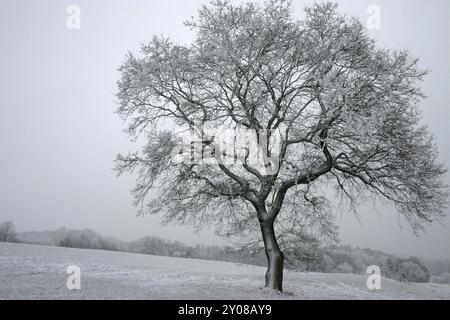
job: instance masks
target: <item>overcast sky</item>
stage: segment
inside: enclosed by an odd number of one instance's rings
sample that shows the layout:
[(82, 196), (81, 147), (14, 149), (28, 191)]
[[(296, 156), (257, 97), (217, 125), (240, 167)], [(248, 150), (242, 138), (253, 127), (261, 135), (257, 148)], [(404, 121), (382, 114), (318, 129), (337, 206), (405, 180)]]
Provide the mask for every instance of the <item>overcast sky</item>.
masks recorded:
[[(133, 177), (116, 178), (112, 168), (115, 155), (120, 152), (134, 151), (134, 147), (123, 132), (124, 125), (115, 113), (118, 69), (128, 51), (136, 52), (141, 44), (147, 42), (156, 34), (164, 34), (180, 42), (189, 43), (194, 35), (181, 23), (194, 15), (204, 0), (182, 0), (148, 1), (138, 0), (119, 1), (1, 0), (0, 5), (0, 92), (0, 221), (13, 220), (19, 231), (55, 229), (64, 226), (72, 228), (88, 228), (125, 240), (132, 240), (149, 234), (190, 243), (224, 243), (209, 230), (196, 235), (187, 227), (160, 227), (158, 216), (137, 217), (130, 192), (134, 184)], [(409, 50), (413, 55), (421, 58), (421, 65), (433, 71), (425, 80), (424, 89), (429, 98), (422, 104), (424, 120), (436, 137), (440, 148), (442, 161), (450, 163), (449, 127), (450, 111), (450, 46), (448, 33), (450, 29), (450, 4), (448, 0), (418, 1), (339, 0), (341, 10), (367, 21), (369, 5), (378, 5), (381, 10), (381, 29), (369, 31), (383, 47)], [(369, 247), (400, 254), (450, 258), (450, 219), (432, 227), (420, 238), (414, 237), (409, 226), (400, 219), (392, 208), (379, 206), (377, 213), (372, 207), (360, 208), (360, 222), (351, 214), (344, 214), (338, 218), (343, 243), (363, 247)], [(69, 16), (66, 11), (69, 5), (77, 5), (81, 10), (81, 29), (68, 30), (66, 23)], [(293, 0), (297, 15), (301, 17), (302, 7), (312, 1)]]

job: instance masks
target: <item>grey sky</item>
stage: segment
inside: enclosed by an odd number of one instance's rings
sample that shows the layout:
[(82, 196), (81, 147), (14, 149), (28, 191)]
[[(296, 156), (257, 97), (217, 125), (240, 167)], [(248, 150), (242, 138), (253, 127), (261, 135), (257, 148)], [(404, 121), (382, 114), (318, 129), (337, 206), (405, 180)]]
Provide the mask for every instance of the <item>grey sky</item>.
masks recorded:
[[(132, 177), (116, 178), (112, 170), (115, 153), (131, 151), (135, 148), (122, 132), (123, 124), (114, 113), (117, 69), (128, 51), (137, 51), (140, 44), (149, 41), (153, 35), (163, 33), (180, 42), (189, 42), (194, 36), (181, 23), (195, 14), (202, 1), (194, 0), (145, 1), (141, 0), (121, 1), (1, 0), (0, 5), (0, 84), (1, 92), (0, 117), (0, 221), (13, 220), (19, 230), (45, 230), (65, 226), (73, 228), (90, 228), (128, 241), (148, 234), (191, 243), (223, 243), (208, 230), (197, 236), (187, 227), (159, 227), (159, 217), (136, 217), (129, 190), (135, 185)], [(440, 146), (442, 161), (450, 164), (450, 147), (448, 143), (450, 107), (450, 46), (448, 35), (450, 28), (450, 4), (448, 0), (421, 1), (339, 0), (341, 10), (366, 20), (368, 5), (378, 5), (381, 9), (381, 29), (369, 31), (382, 46), (397, 49), (409, 49), (413, 55), (421, 58), (421, 65), (433, 71), (425, 80), (424, 89), (429, 98), (423, 103), (424, 121), (435, 135)], [(447, 226), (434, 225), (420, 238), (415, 238), (406, 224), (400, 221), (392, 208), (380, 206), (377, 214), (371, 207), (361, 208), (360, 218), (362, 226), (352, 214), (343, 214), (339, 220), (343, 243), (380, 249), (396, 253), (450, 258), (450, 219), (445, 222)], [(67, 7), (74, 4), (81, 8), (81, 30), (67, 30)], [(301, 8), (312, 1), (293, 0), (297, 15), (301, 16)]]

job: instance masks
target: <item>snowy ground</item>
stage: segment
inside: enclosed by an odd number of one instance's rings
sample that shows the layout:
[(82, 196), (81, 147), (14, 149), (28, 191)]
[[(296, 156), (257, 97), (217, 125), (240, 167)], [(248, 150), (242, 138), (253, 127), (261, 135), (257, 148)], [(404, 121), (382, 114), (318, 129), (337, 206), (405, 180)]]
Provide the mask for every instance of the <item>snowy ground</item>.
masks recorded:
[[(406, 284), (382, 278), (382, 289), (375, 292), (369, 291), (366, 287), (366, 275), (326, 274), (286, 272), (285, 279), (285, 294), (278, 294), (261, 288), (263, 281), (265, 268), (221, 262), (173, 258), (114, 252), (0, 243), (0, 299), (233, 299), (237, 300), (254, 299), (450, 299), (450, 285), (432, 284)], [(77, 265), (81, 267), (81, 291), (71, 291), (66, 288), (67, 275), (66, 270), (69, 265)]]

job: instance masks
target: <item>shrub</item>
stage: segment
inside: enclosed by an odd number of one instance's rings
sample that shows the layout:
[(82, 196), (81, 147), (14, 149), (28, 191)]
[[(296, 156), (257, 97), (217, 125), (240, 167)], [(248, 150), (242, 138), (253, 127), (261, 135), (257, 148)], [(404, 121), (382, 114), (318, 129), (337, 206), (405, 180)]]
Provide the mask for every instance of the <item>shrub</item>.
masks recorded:
[(396, 258), (392, 258), (388, 259), (387, 266), (388, 277), (392, 278), (399, 281), (406, 282), (410, 282), (425, 283), (430, 280), (430, 274), (428, 270), (424, 264), (418, 259), (414, 257), (411, 257), (407, 259)]

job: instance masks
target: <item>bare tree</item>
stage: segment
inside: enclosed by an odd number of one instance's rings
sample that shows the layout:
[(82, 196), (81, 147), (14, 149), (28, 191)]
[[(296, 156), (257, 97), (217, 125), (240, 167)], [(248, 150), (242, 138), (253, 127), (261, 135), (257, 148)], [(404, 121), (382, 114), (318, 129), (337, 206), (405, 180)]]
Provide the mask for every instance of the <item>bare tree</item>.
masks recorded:
[(16, 239), (17, 233), (16, 235), (14, 224), (10, 221), (8, 221), (0, 224), (0, 242), (12, 242), (16, 241)]
[[(219, 229), (236, 234), (257, 225), (261, 233), (268, 261), (265, 286), (282, 292), (284, 258), (278, 240), (308, 224), (323, 226), (320, 232), (330, 232), (327, 191), (334, 187), (341, 198), (349, 200), (355, 208), (362, 199), (377, 197), (389, 200), (410, 223), (415, 231), (443, 216), (447, 198), (447, 190), (442, 180), (447, 170), (437, 161), (437, 148), (426, 127), (420, 124), (418, 105), (423, 97), (419, 84), (426, 72), (419, 70), (417, 61), (407, 53), (378, 49), (359, 21), (339, 14), (334, 3), (321, 4), (306, 8), (303, 21), (293, 19), (291, 4), (286, 1), (268, 1), (263, 7), (252, 3), (235, 6), (226, 1), (219, 0), (201, 8), (196, 19), (185, 24), (197, 33), (195, 42), (190, 45), (178, 45), (163, 37), (155, 37), (148, 45), (144, 45), (139, 56), (129, 54), (120, 71), (118, 113), (128, 121), (128, 133), (136, 139), (143, 136), (146, 140), (142, 152), (117, 156), (117, 169), (119, 174), (136, 171), (138, 180), (134, 195), (142, 213), (162, 213), (166, 222), (192, 223), (196, 226), (215, 223)], [(234, 154), (220, 144), (220, 133), (212, 134), (210, 128), (245, 129), (252, 133), (250, 143), (238, 144)], [(198, 140), (187, 144), (174, 130), (191, 130)], [(252, 157), (252, 141), (261, 157)], [(189, 155), (179, 162), (180, 153)], [(206, 160), (211, 154), (215, 161)]]

